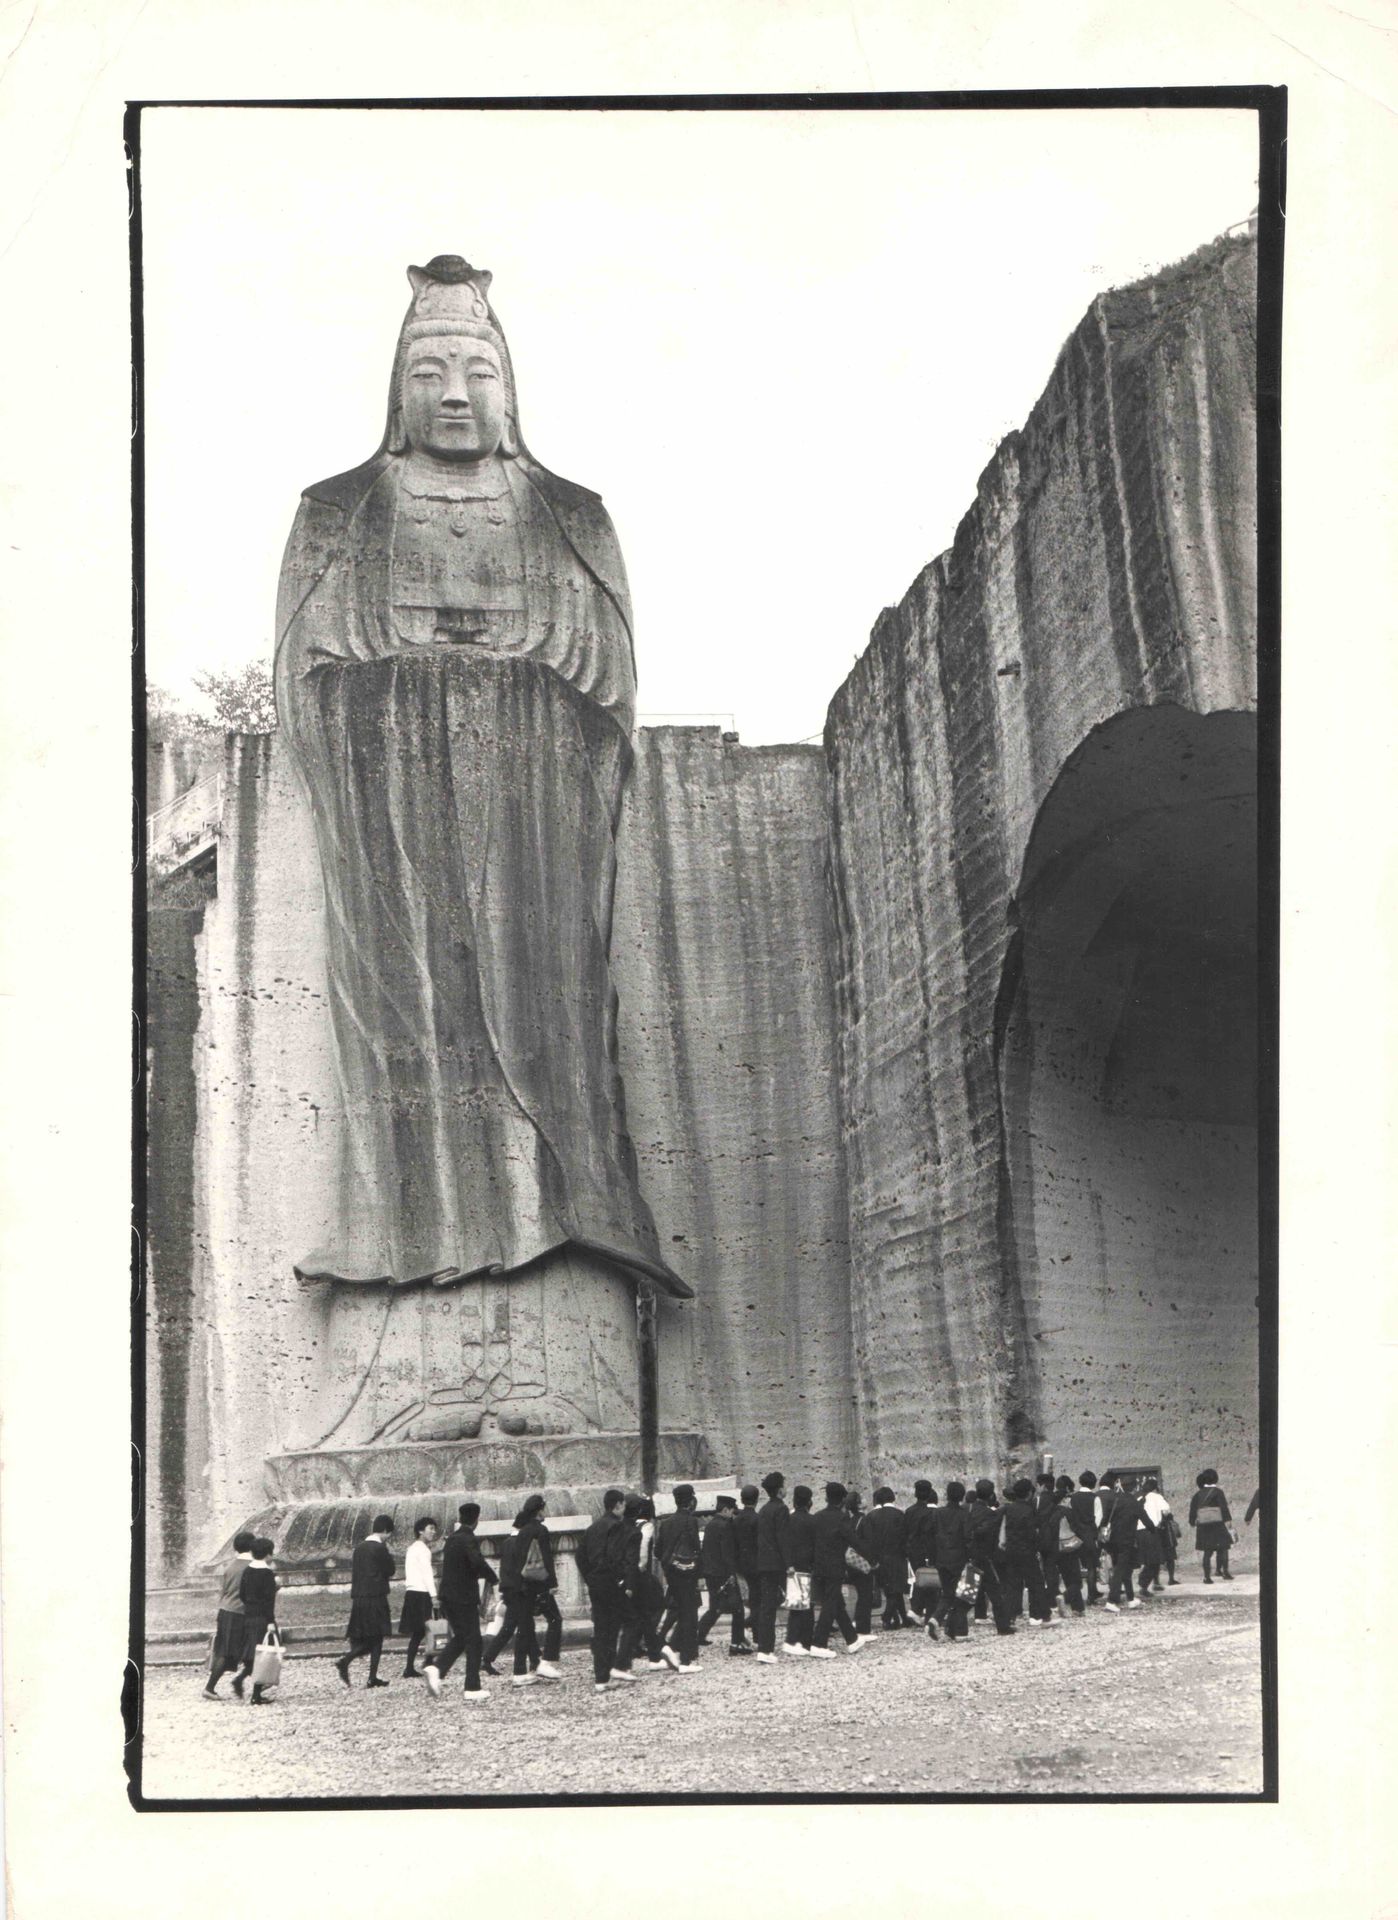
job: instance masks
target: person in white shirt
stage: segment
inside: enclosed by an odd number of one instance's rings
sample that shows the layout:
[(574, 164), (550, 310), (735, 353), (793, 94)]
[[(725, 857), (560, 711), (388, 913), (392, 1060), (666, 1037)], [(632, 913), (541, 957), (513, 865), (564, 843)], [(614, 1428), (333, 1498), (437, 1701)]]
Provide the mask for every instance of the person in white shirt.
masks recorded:
[(437, 1588), (431, 1552), (439, 1536), (439, 1528), (431, 1517), (421, 1517), (414, 1524), (415, 1537), (405, 1556), (405, 1590), (399, 1622), (399, 1632), (408, 1637), (404, 1678), (422, 1678), (421, 1670), (416, 1664), (416, 1657), (426, 1633), (427, 1625), (436, 1609)]
[(1163, 1538), (1160, 1530), (1163, 1518), (1170, 1510), (1159, 1489), (1159, 1481), (1152, 1476), (1142, 1482), (1143, 1491), (1141, 1498), (1142, 1515), (1137, 1524), (1135, 1543), (1137, 1572), (1137, 1586), (1140, 1597), (1145, 1598), (1153, 1587), (1159, 1589), (1162, 1560)]

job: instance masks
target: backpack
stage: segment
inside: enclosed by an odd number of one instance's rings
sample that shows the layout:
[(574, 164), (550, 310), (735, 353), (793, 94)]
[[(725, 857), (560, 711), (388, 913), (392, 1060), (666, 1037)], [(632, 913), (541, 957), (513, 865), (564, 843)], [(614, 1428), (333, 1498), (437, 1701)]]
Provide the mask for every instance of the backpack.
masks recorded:
[(1069, 1511), (1061, 1510), (1059, 1514), (1057, 1538), (1054, 1551), (1060, 1554), (1078, 1551), (1082, 1548), (1083, 1543), (1076, 1530), (1073, 1518)]
[(531, 1540), (521, 1570), (521, 1577), (525, 1582), (546, 1583), (549, 1577), (545, 1560), (539, 1539), (536, 1535)]

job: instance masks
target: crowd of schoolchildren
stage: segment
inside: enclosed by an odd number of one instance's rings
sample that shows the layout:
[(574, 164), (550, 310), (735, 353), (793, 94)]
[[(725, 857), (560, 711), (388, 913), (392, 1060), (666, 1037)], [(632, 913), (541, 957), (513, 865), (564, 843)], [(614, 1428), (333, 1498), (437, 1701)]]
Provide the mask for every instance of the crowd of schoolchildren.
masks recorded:
[[(699, 1650), (726, 1615), (729, 1655), (778, 1665), (778, 1613), (787, 1611), (780, 1656), (833, 1660), (832, 1635), (852, 1654), (870, 1645), (876, 1606), (885, 1630), (919, 1629), (934, 1641), (967, 1639), (973, 1622), (1010, 1636), (1024, 1617), (1030, 1628), (1052, 1628), (1099, 1605), (1106, 1614), (1139, 1609), (1176, 1576), (1180, 1527), (1155, 1478), (1084, 1472), (1077, 1479), (1045, 1472), (998, 1491), (990, 1479), (948, 1482), (941, 1501), (929, 1480), (918, 1480), (906, 1509), (882, 1486), (866, 1512), (858, 1493), (829, 1481), (818, 1509), (811, 1487), (796, 1485), (789, 1506), (781, 1472), (718, 1499), (702, 1526), (694, 1487), (673, 1488), (674, 1511), (659, 1516), (650, 1498), (613, 1488), (577, 1545), (577, 1563), (591, 1608), (593, 1685), (599, 1694), (637, 1683), (637, 1666), (686, 1677), (700, 1674)], [(442, 1546), (440, 1578), (434, 1568), (437, 1522), (419, 1518), (405, 1560), (405, 1591), (397, 1631), (408, 1640), (403, 1678), (422, 1679), (433, 1697), (460, 1660), (468, 1703), (488, 1699), (481, 1677), (511, 1645), (514, 1687), (560, 1681), (563, 1621), (555, 1596), (558, 1580), (543, 1494), (525, 1500), (493, 1566), (476, 1534), (481, 1508), (467, 1501)], [(226, 1574), (204, 1696), (216, 1700), (220, 1677), (232, 1670), (234, 1692), (262, 1706), (278, 1672), (274, 1541), (242, 1533)], [(382, 1514), (353, 1552), (348, 1648), (334, 1666), (348, 1688), (354, 1661), (367, 1658), (367, 1687), (388, 1686), (378, 1669), (391, 1631), (392, 1517)], [(1237, 1536), (1216, 1470), (1200, 1472), (1188, 1512), (1206, 1584), (1231, 1579), (1229, 1551)], [(1261, 1502), (1255, 1493), (1244, 1518), (1250, 1523)]]

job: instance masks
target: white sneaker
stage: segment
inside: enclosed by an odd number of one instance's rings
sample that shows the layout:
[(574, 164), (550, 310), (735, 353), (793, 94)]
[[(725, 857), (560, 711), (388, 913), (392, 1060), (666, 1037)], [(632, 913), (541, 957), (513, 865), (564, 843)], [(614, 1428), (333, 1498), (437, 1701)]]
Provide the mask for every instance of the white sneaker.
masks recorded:
[(555, 1663), (541, 1660), (536, 1670), (537, 1676), (540, 1680), (555, 1682), (562, 1681), (564, 1677), (561, 1670)]
[(832, 1659), (836, 1657), (834, 1650), (827, 1647), (819, 1647), (813, 1646), (808, 1650), (808, 1657), (823, 1659)]
[(473, 1691), (467, 1689), (463, 1693), (463, 1699), (468, 1704), (479, 1704), (488, 1700), (489, 1696), (489, 1691), (480, 1687)]
[(1139, 1598), (1134, 1597), (1126, 1603), (1128, 1610), (1136, 1610), (1141, 1608), (1143, 1604)]
[(793, 1657), (807, 1657), (809, 1650), (803, 1646), (790, 1642), (785, 1642), (782, 1648), (783, 1654)]
[(779, 1664), (777, 1657), (774, 1653), (760, 1652), (756, 1657), (757, 1664), (770, 1664), (774, 1665)]
[(436, 1667), (430, 1664), (423, 1667), (423, 1674), (429, 1693), (434, 1697), (440, 1697), (442, 1689), (440, 1675)]
[(1115, 1603), (1108, 1601), (1104, 1603), (1104, 1611), (1115, 1614), (1120, 1611), (1119, 1606)]
[(665, 1659), (661, 1658), (647, 1662), (647, 1669), (654, 1672), (656, 1671), (663, 1672), (668, 1670), (669, 1664)]
[(676, 1670), (682, 1676), (689, 1676), (696, 1675), (702, 1671), (699, 1662), (693, 1663), (681, 1663)]
[(861, 1636), (857, 1636), (856, 1641), (850, 1650), (852, 1651), (857, 1647), (868, 1646), (874, 1644), (875, 1637), (871, 1634), (866, 1634)]
[(611, 1690), (610, 1682), (594, 1682), (594, 1693), (604, 1693)]
[(1028, 1624), (1032, 1627), (1037, 1628), (1041, 1628), (1049, 1623), (1047, 1621), (1036, 1618), (1031, 1618)]
[(1052, 1616), (1038, 1623), (1042, 1626), (1048, 1628), (1057, 1628), (1063, 1624), (1062, 1620), (1056, 1616)]
[(682, 1664), (675, 1649), (667, 1645), (662, 1648), (661, 1658), (673, 1669), (679, 1670)]
[(609, 1678), (612, 1683), (639, 1684), (639, 1676), (629, 1670), (613, 1669), (610, 1673)]
[(520, 1674), (512, 1675), (512, 1684), (516, 1689), (537, 1684), (538, 1674), (531, 1672)]

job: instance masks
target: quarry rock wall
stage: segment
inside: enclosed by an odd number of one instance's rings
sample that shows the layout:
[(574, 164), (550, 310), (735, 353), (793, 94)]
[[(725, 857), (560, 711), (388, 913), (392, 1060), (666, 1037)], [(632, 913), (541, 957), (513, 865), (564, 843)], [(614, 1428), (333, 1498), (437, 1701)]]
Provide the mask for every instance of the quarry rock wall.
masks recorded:
[[(1164, 704), (1203, 713), (1253, 707), (1256, 697), (1255, 242), (1242, 236), (1217, 242), (1166, 274), (1099, 298), (1069, 340), (1029, 421), (996, 451), (952, 545), (877, 622), (870, 644), (833, 700), (827, 723), (842, 1118), (850, 1209), (851, 1304), (862, 1452), (895, 1484), (926, 1468), (985, 1470), (1008, 1451), (1027, 1457), (1046, 1441), (1072, 1465), (1091, 1438), (1064, 1401), (1045, 1406), (1016, 1260), (1015, 1202), (1006, 1160), (995, 1030), (1022, 864), (1034, 821), (1060, 770), (1091, 729), (1126, 709)], [(1035, 1280), (1054, 1305), (1045, 1323), (1086, 1322), (1101, 1303), (1075, 1287), (1071, 1265)], [(1240, 1479), (1252, 1470), (1256, 1429), (1255, 1346), (1248, 1371), (1253, 1391), (1218, 1467)], [(1161, 1435), (1156, 1424), (1118, 1444), (1170, 1450), (1178, 1478), (1187, 1450), (1182, 1430)], [(1136, 1347), (1138, 1375), (1160, 1365), (1176, 1330), (1157, 1325), (1162, 1344)]]

